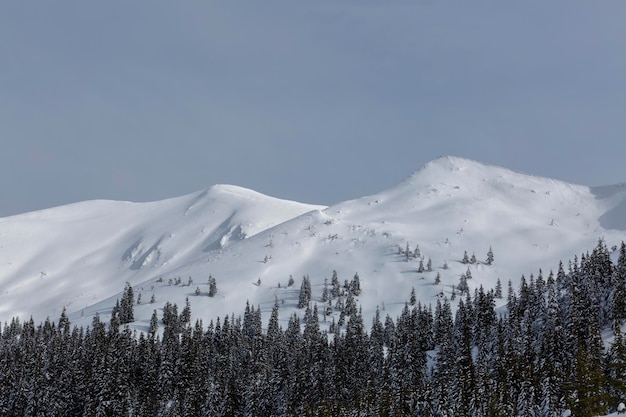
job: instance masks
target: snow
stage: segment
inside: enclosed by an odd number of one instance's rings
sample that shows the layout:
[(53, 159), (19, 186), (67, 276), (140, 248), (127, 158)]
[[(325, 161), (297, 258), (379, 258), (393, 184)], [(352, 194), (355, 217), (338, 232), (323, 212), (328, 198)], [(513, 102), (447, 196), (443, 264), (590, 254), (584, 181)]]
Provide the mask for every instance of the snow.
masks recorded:
[[(56, 319), (65, 305), (74, 324), (88, 324), (97, 312), (105, 319), (128, 280), (142, 296), (142, 304), (135, 307), (135, 329), (146, 330), (153, 310), (160, 310), (167, 300), (182, 306), (189, 296), (193, 320), (201, 317), (204, 321), (243, 311), (246, 300), (262, 309), (266, 321), (275, 298), (279, 300), (283, 324), (296, 309), (302, 275), (310, 275), (314, 302), (321, 304), (322, 283), (336, 270), (341, 283), (359, 273), (363, 291), (358, 299), (368, 324), (377, 306), (395, 318), (408, 299), (413, 286), (421, 303), (433, 303), (441, 293), (447, 295), (468, 267), (460, 262), (465, 251), (483, 261), (490, 246), (495, 256), (494, 265), (469, 265), (473, 279), (469, 281), (470, 289), (482, 285), (490, 289), (500, 277), (504, 289), (509, 278), (516, 285), (522, 275), (557, 269), (558, 263), (593, 248), (600, 237), (611, 247), (626, 239), (626, 190), (625, 186), (589, 187), (529, 175), (456, 157), (444, 157), (431, 162), (399, 184), (380, 193), (328, 207), (280, 200), (235, 186), (219, 185), (187, 196), (151, 203), (91, 201), (0, 219), (0, 320), (8, 320), (13, 316)], [(418, 260), (407, 261), (397, 251), (408, 243), (412, 251), (418, 243), (425, 263), (432, 258), (433, 272), (417, 273)], [(195, 296), (196, 286), (206, 295), (209, 274), (217, 279), (217, 297)], [(193, 286), (169, 285), (168, 280), (180, 277), (184, 285), (191, 275)], [(441, 273), (441, 285), (433, 285), (437, 272)], [(296, 283), (287, 289), (288, 276), (292, 275)], [(148, 302), (153, 293), (157, 301), (153, 305)], [(445, 261), (450, 269), (441, 269)]]

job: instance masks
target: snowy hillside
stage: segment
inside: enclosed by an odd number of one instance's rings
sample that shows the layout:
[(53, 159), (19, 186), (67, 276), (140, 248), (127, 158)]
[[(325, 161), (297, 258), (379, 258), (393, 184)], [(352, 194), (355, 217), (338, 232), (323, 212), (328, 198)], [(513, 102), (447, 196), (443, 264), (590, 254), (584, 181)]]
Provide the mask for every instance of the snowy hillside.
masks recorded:
[(106, 201), (91, 201), (0, 219), (0, 313), (5, 320), (14, 315), (27, 316), (32, 314), (36, 319), (59, 316), (64, 306), (70, 311), (81, 311), (86, 307), (119, 293), (127, 280), (134, 284), (185, 265), (206, 261), (209, 253), (228, 246), (293, 217), (321, 207), (276, 199), (239, 187), (224, 185), (216, 185), (204, 191), (181, 197), (153, 203), (137, 203)]
[[(240, 314), (248, 299), (252, 305), (260, 305), (266, 320), (276, 297), (281, 305), (281, 320), (285, 321), (296, 308), (302, 276), (308, 274), (312, 282), (313, 302), (320, 304), (324, 281), (336, 270), (341, 283), (359, 273), (362, 291), (358, 299), (367, 321), (378, 306), (393, 317), (400, 311), (414, 287), (418, 299), (427, 304), (443, 294), (450, 297), (452, 288), (469, 268), (473, 278), (467, 283), (471, 288), (481, 285), (492, 288), (499, 277), (504, 287), (509, 279), (516, 285), (521, 275), (556, 269), (559, 263), (592, 248), (600, 237), (611, 247), (626, 239), (626, 186), (612, 186), (591, 188), (524, 174), (459, 158), (444, 157), (431, 162), (393, 188), (371, 196), (326, 207), (279, 200), (234, 186), (216, 186), (192, 195), (153, 203), (92, 201), (0, 219), (0, 319), (5, 322), (12, 316), (57, 317), (65, 305), (75, 324), (89, 324), (96, 311), (106, 319), (128, 280), (143, 301), (135, 307), (135, 328), (145, 330), (154, 309), (158, 310), (168, 301), (182, 306), (189, 296), (193, 318), (209, 319), (232, 313)], [(207, 297), (209, 274), (216, 279), (218, 295)], [(471, 266), (461, 262), (465, 251), (479, 260)], [(496, 258), (491, 266), (484, 263), (490, 246)], [(407, 242), (413, 256), (418, 244), (420, 258), (403, 255)], [(433, 271), (418, 272), (420, 260), (426, 269), (430, 258)], [(290, 275), (296, 283), (287, 288)], [(438, 273), (442, 282), (434, 284)]]

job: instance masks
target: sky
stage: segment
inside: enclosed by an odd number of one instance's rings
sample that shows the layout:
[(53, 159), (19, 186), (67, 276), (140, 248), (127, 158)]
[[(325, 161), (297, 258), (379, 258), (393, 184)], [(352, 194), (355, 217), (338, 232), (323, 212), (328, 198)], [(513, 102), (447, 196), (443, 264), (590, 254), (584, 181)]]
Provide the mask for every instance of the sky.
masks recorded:
[(186, 1), (146, 0), (93, 2), (59, 0), (0, 2), (0, 217), (91, 199), (153, 201), (187, 194), (220, 183), (235, 184), (280, 198), (318, 204), (329, 204), (376, 193), (396, 184), (429, 161), (443, 155), (454, 155), (587, 186), (626, 182), (626, 24), (626, 1), (612, 0), (597, 2), (564, 0), (508, 2), (322, 0), (313, 2), (279, 1)]

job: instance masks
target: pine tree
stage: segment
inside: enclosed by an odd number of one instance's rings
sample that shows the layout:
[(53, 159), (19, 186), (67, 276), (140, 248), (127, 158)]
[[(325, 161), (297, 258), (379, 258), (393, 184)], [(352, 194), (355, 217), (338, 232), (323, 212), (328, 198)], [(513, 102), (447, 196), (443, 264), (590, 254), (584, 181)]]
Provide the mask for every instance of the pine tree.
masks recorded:
[(333, 270), (332, 274), (331, 283), (331, 289), (330, 294), (331, 292), (331, 298), (334, 299), (340, 296), (340, 286), (338, 276), (336, 270)]
[(190, 324), (191, 317), (191, 313), (190, 302), (188, 297), (186, 297), (185, 302), (185, 306), (181, 312), (179, 321), (180, 323), (185, 325)]
[(360, 279), (358, 273), (355, 273), (354, 277), (350, 283), (349, 290), (354, 296), (359, 296), (361, 293), (361, 288)]
[(130, 323), (134, 321), (134, 314), (133, 310), (134, 306), (134, 296), (132, 286), (127, 281), (122, 297), (121, 301), (119, 305), (119, 316), (120, 324), (125, 324)]
[(460, 292), (461, 294), (468, 293), (469, 293), (469, 287), (467, 282), (468, 278), (466, 273), (462, 274), (461, 275), (459, 281), (458, 287), (457, 288)]
[(493, 261), (494, 261), (494, 257), (493, 252), (491, 247), (490, 247), (487, 254), (486, 264), (488, 265), (492, 265)]
[(421, 257), (420, 248), (419, 250), (419, 245), (417, 244), (415, 249), (413, 253), (413, 257), (415, 258), (419, 258)]
[(153, 314), (152, 314), (149, 327), (148, 336), (152, 339), (156, 338), (156, 333), (158, 329), (158, 322), (157, 311), (153, 309)]
[(308, 276), (303, 276), (301, 287), (300, 290), (299, 299), (297, 307), (300, 308), (305, 308), (308, 304), (311, 299), (311, 284)]
[(70, 322), (68, 316), (67, 317), (66, 307), (64, 306), (61, 314), (59, 320), (58, 327), (63, 333), (65, 335), (69, 334), (70, 330)]
[(501, 299), (503, 294), (502, 293), (502, 287), (501, 282), (499, 277), (497, 280), (494, 294), (495, 298)]
[(322, 293), (322, 301), (324, 302), (328, 302), (330, 298), (329, 299), (328, 285), (328, 281), (325, 277), (324, 281), (324, 285)]
[(216, 279), (210, 275), (208, 280), (209, 288), (208, 296), (210, 297), (214, 297), (217, 293), (218, 291), (216, 283)]

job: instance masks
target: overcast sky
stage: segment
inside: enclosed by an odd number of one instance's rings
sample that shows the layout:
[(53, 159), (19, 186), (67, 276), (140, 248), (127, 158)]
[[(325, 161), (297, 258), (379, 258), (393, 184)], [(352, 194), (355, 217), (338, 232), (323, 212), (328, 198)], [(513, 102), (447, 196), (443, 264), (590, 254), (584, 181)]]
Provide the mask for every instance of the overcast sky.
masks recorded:
[(0, 216), (98, 198), (138, 201), (157, 200), (186, 194), (219, 183), (237, 184), (275, 197), (327, 205), (384, 190), (440, 155), (455, 155), (580, 184), (595, 185), (626, 182), (626, 1), (608, 1), (393, 1), (217, 1), (113, 0), (101, 1), (0, 1)]

